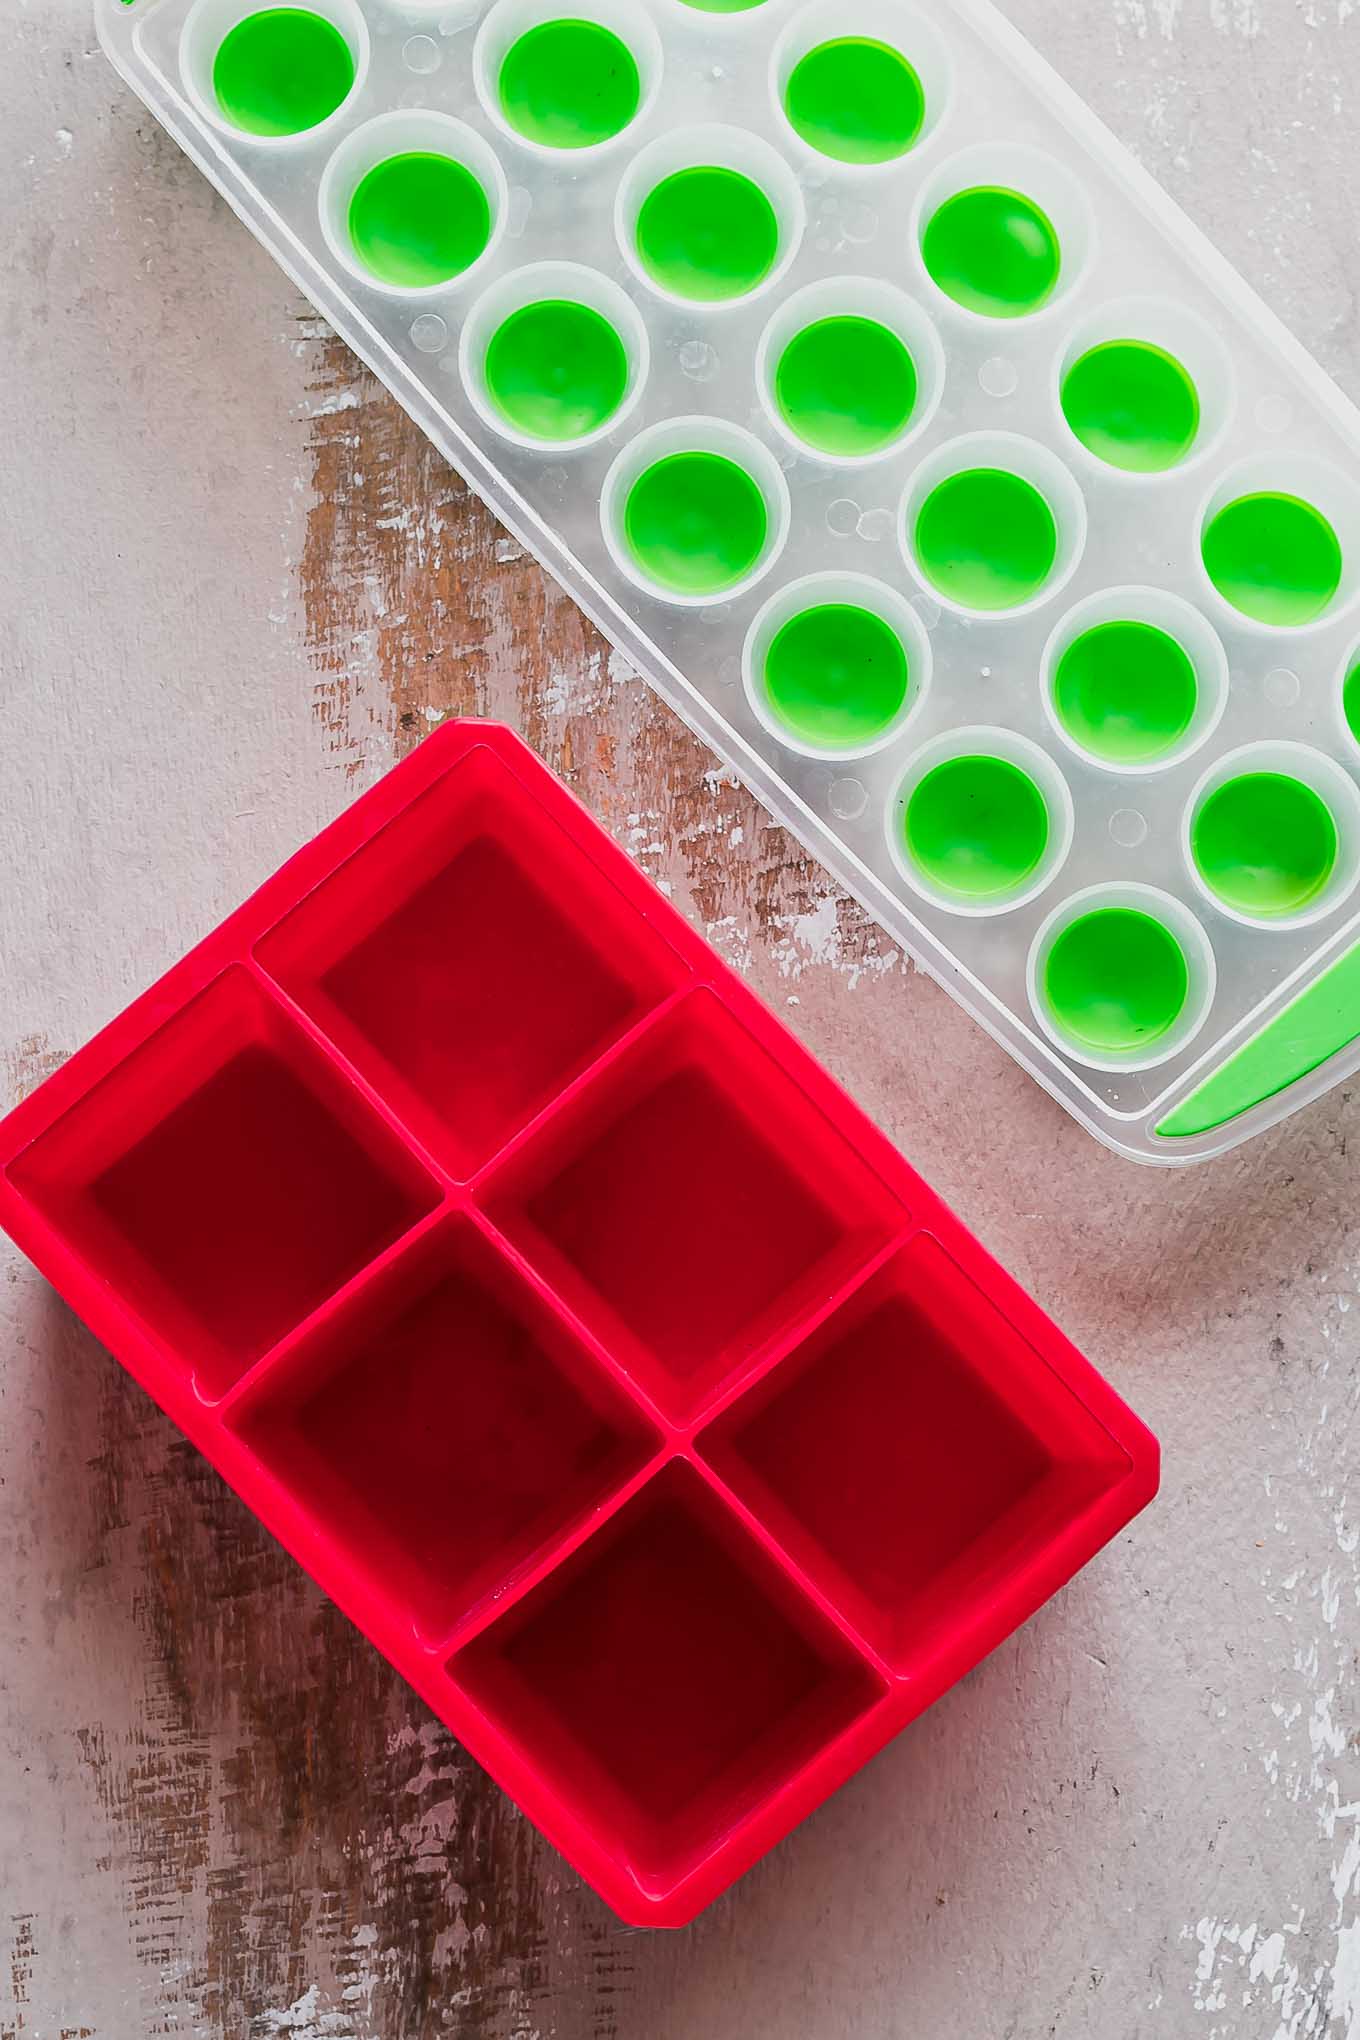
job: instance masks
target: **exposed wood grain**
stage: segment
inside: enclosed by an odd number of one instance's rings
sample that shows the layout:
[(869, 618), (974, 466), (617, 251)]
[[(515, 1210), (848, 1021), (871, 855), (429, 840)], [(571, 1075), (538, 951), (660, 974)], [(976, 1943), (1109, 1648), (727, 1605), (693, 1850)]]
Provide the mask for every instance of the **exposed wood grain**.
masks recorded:
[[(446, 715), (477, 714), (509, 719), (636, 856), (655, 822), (678, 847), (692, 909), (710, 925), (724, 920), (776, 935), (833, 893), (822, 869), (730, 777), (715, 770), (713, 756), (636, 678), (566, 595), (512, 540), (377, 382), (336, 338), (317, 335), (309, 384), (315, 504), (309, 515), (301, 575), (310, 649), (321, 675), (315, 709), (334, 749), (351, 760), (366, 716), (390, 715), (402, 751)], [(837, 899), (835, 950), (843, 966), (882, 970), (899, 962), (890, 942), (854, 903)]]

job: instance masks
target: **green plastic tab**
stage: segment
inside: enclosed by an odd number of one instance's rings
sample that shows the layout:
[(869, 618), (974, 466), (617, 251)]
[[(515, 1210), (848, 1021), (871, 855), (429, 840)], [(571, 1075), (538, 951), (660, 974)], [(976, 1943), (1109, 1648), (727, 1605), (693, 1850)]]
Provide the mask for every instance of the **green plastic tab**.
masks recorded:
[(1206, 1133), (1230, 1122), (1314, 1071), (1360, 1035), (1360, 944), (1355, 944), (1339, 958), (1164, 1118), (1155, 1130), (1161, 1138), (1180, 1139)]

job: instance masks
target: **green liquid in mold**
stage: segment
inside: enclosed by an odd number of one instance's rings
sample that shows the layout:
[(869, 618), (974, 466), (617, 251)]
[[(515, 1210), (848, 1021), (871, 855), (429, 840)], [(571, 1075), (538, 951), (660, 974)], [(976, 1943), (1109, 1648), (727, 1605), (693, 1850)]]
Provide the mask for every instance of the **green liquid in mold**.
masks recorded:
[(1163, 757), (1177, 746), (1191, 724), (1198, 701), (1195, 665), (1180, 643), (1167, 632), (1143, 622), (1113, 620), (1093, 627), (1076, 637), (1059, 658), (1053, 677), (1053, 703), (1061, 723), (1075, 742), (1092, 755), (1112, 764), (1143, 765)]
[(767, 537), (768, 511), (757, 482), (731, 459), (706, 451), (688, 451), (664, 457), (645, 470), (632, 485), (624, 505), (623, 524), (627, 545), (642, 572), (660, 587), (685, 595), (719, 595), (744, 579), (758, 561)]
[(903, 823), (905, 843), (911, 859), (936, 890), (978, 905), (1020, 890), (1036, 871), (1049, 844), (1050, 822), (1044, 795), (1030, 776), (1008, 760), (986, 755), (949, 758), (927, 772), (909, 796)]
[(812, 607), (790, 618), (775, 635), (765, 656), (763, 679), (765, 697), (775, 718), (798, 739), (821, 748), (858, 748), (872, 743), (896, 720), (907, 698), (909, 675), (907, 654), (896, 632), (879, 615), (853, 604), (831, 603)]
[(1343, 684), (1342, 703), (1346, 724), (1354, 741), (1360, 745), (1360, 660), (1350, 667)]
[(1256, 918), (1273, 918), (1300, 912), (1316, 899), (1330, 879), (1338, 853), (1337, 829), (1328, 805), (1312, 787), (1284, 773), (1267, 771), (1244, 774), (1226, 782), (1206, 797), (1192, 820), (1190, 849), (1207, 887), (1229, 907)]
[(1132, 1055), (1152, 1047), (1182, 1016), (1189, 991), (1189, 969), (1181, 944), (1166, 926), (1145, 912), (1121, 907), (1099, 908), (1071, 922), (1054, 940), (1043, 967), (1042, 994), (1053, 1022), (1076, 1047), (1102, 1055)]
[(943, 292), (965, 308), (982, 315), (999, 318), (1019, 317), (1036, 311), (1051, 297), (1060, 277), (1061, 253), (1057, 233), (1044, 211), (1025, 195), (1002, 187), (979, 187), (956, 193), (938, 208), (923, 231), (922, 252), (928, 273)]
[(682, 4), (687, 5), (693, 12), (717, 14), (736, 14), (750, 11), (761, 5), (766, 4), (766, 0), (682, 0)]
[(1202, 535), (1202, 560), (1213, 584), (1226, 601), (1250, 618), (1275, 626), (1300, 626), (1315, 620), (1328, 608), (1340, 583), (1343, 559), (1340, 544), (1329, 521), (1309, 503), (1292, 495), (1265, 492), (1244, 496), (1226, 505), (1209, 521)]
[(1177, 359), (1159, 347), (1139, 340), (1108, 341), (1085, 352), (1066, 373), (1061, 388), (1062, 409), (1072, 432), (1087, 449), (1108, 464), (1127, 472), (1154, 473), (1172, 468), (1189, 454), (1199, 430), (1200, 404), (1193, 380)]
[(913, 538), (918, 561), (927, 578), (947, 598), (962, 607), (982, 611), (998, 611), (1021, 606), (1040, 591), (1052, 571), (1057, 553), (1057, 528), (1053, 513), (1040, 491), (1024, 479), (1001, 469), (974, 469), (949, 476), (932, 490), (918, 510)]
[(785, 108), (792, 127), (806, 144), (828, 157), (855, 164), (879, 164), (902, 156), (913, 146), (921, 131), (925, 114), (924, 92), (917, 73), (896, 48), (871, 38), (852, 36), (827, 41), (807, 52), (793, 67), (785, 89)]
[(814, 450), (840, 457), (867, 456), (892, 443), (908, 425), (917, 399), (917, 376), (912, 357), (899, 337), (877, 321), (857, 316), (831, 316), (803, 328), (786, 345), (775, 369), (774, 388), (778, 409), (792, 433)]
[(338, 108), (354, 85), (355, 62), (345, 38), (331, 22), (305, 8), (269, 8), (242, 18), (227, 34), (217, 50), (212, 69), (213, 91), (224, 119), (247, 134), (278, 137), (304, 132), (325, 120)]
[(768, 197), (752, 180), (728, 168), (696, 166), (680, 170), (662, 180), (644, 199), (636, 221), (636, 246), (644, 267), (655, 282), (676, 296), (704, 303), (743, 296), (761, 283), (775, 265), (779, 239), (776, 215)]
[(509, 126), (526, 138), (545, 147), (567, 150), (597, 145), (617, 135), (636, 115), (642, 95), (637, 63), (627, 45), (609, 29), (594, 21), (563, 19), (543, 23), (526, 31), (512, 44), (501, 64), (498, 87), (501, 109)]
[(348, 229), (356, 257), (378, 280), (402, 288), (424, 288), (444, 282), (462, 273), (486, 249), (491, 227), (490, 204), (481, 183), (463, 163), (434, 152), (410, 152), (391, 157), (373, 167), (358, 183), (349, 204)]
[(509, 315), (492, 336), (487, 348), (484, 369), (488, 391), (505, 420), (523, 435), (547, 442), (573, 440), (596, 430), (615, 413), (627, 392), (628, 362), (624, 344), (610, 322), (593, 308), (576, 302), (552, 300), (527, 305)]

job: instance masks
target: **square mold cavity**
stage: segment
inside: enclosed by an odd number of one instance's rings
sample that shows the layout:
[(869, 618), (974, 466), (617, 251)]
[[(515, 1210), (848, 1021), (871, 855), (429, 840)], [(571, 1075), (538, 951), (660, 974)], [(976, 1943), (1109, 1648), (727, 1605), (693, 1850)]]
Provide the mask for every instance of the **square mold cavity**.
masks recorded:
[(734, 1516), (687, 1464), (673, 1461), (565, 1563), (452, 1661), (452, 1676), (579, 1818), (588, 1819), (643, 1889), (668, 1890), (764, 1800), (782, 1789), (883, 1695), (875, 1673), (775, 1567)]
[(348, 860), (257, 946), (257, 958), (455, 1176), (467, 1177), (676, 983), (684, 968), (577, 842), (572, 841), (490, 749), (474, 750)]
[(325, 1529), (365, 1604), (382, 1603), (431, 1642), (446, 1640), (462, 1616), (587, 1518), (643, 1466), (659, 1441), (637, 1407), (468, 1217), (434, 1224), (248, 1389), (231, 1414), (233, 1427), (280, 1482)]
[(1130, 1458), (933, 1238), (919, 1234), (700, 1436), (697, 1449), (845, 1616), (898, 1673), (917, 1673), (942, 1645), (953, 1650), (976, 1633), (970, 1625), (1023, 1598), (1027, 1575), (1094, 1500), (1130, 1473)]
[(706, 989), (673, 1008), (497, 1174), (487, 1195), (491, 1215), (672, 1419), (690, 1415), (741, 1363), (862, 1265), (906, 1218), (884, 1185), (767, 1052)]
[(246, 1369), (390, 1245), (438, 1201), (437, 1186), (242, 968), (227, 970), (19, 1155), (8, 1171), (11, 1181), (81, 1252), (98, 1275), (190, 1369), (200, 1396), (220, 1398)]

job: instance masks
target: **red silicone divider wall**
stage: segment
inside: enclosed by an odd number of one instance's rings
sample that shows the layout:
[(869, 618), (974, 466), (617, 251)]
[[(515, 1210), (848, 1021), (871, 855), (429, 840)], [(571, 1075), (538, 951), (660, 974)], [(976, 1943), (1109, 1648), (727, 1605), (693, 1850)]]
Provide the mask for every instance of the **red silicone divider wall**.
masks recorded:
[(1158, 1451), (1149, 1433), (855, 1107), (508, 730), (465, 722), (438, 731), (0, 1125), (0, 1220), (74, 1308), (621, 1916), (635, 1924), (682, 1925), (1051, 1594), (1154, 1494)]

